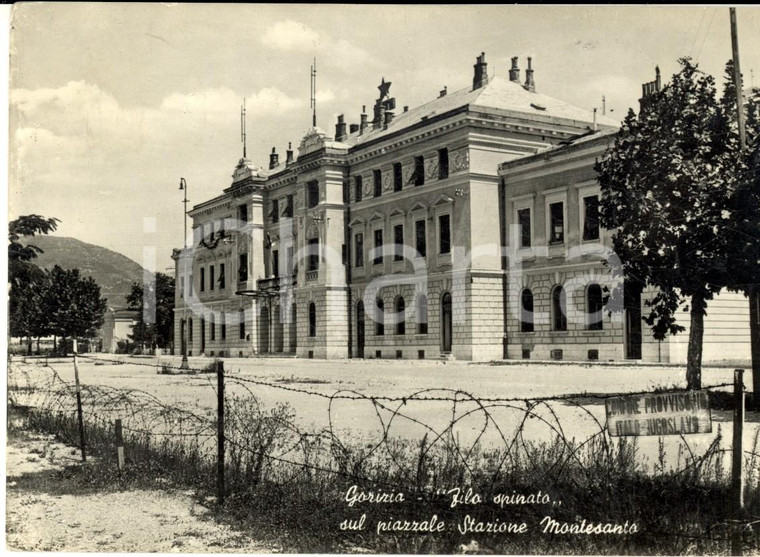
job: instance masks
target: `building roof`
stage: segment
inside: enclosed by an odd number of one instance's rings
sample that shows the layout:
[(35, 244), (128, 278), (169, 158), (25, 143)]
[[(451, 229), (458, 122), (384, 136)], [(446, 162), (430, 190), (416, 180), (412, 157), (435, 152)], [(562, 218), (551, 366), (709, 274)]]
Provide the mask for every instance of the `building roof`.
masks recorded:
[(619, 130), (617, 129), (607, 129), (589, 133), (567, 142), (564, 142), (558, 145), (553, 145), (534, 154), (508, 161), (499, 164), (499, 171), (502, 172), (522, 166), (526, 166), (538, 161), (544, 161), (550, 158), (583, 150), (585, 148), (593, 149), (595, 146), (604, 147), (610, 143)]
[[(380, 127), (360, 133), (356, 132), (348, 136), (344, 143), (355, 146), (392, 134), (424, 121), (457, 109), (469, 106), (473, 110), (481, 109), (485, 110), (494, 109), (514, 113), (519, 116), (527, 115), (534, 118), (545, 119), (554, 118), (592, 125), (595, 117), (593, 112), (547, 95), (526, 90), (521, 84), (500, 78), (493, 78), (488, 84), (476, 89), (469, 87), (450, 93), (408, 111), (396, 115), (386, 129)], [(620, 122), (611, 118), (597, 114), (596, 120), (598, 126), (619, 128)]]

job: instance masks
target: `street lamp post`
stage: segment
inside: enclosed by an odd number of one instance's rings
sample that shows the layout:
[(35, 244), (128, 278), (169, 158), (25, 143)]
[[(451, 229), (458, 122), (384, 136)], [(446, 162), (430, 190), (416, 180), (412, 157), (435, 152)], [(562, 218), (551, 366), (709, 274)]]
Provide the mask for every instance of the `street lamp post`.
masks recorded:
[[(187, 276), (186, 268), (187, 258), (187, 202), (188, 204), (187, 193), (188, 187), (184, 178), (180, 178), (179, 190), (184, 191), (184, 197), (183, 201), (184, 205), (184, 248), (182, 253), (183, 271), (183, 284)], [(185, 370), (189, 369), (187, 354), (187, 346), (188, 340), (186, 336), (185, 328), (186, 326), (185, 319), (181, 319), (182, 359), (180, 369)], [(184, 298), (185, 308), (187, 305), (187, 299), (184, 287), (182, 293)], [(189, 289), (189, 284), (185, 286)]]

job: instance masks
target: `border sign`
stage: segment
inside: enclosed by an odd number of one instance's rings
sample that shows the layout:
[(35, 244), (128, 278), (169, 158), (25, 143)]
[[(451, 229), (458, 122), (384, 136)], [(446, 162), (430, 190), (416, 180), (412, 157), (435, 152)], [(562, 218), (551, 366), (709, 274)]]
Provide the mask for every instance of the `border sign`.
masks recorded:
[(608, 431), (611, 436), (652, 436), (706, 433), (712, 432), (711, 415), (706, 391), (687, 391), (656, 394), (646, 394), (605, 398), (605, 403)]

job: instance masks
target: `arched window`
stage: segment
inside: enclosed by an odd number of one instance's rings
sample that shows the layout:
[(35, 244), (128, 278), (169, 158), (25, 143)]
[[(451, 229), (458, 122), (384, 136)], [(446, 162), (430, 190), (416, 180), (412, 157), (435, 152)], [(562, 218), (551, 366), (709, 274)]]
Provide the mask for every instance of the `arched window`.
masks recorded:
[(558, 331), (567, 331), (567, 318), (565, 314), (567, 305), (566, 302), (566, 293), (562, 287), (562, 286), (557, 285), (552, 292), (552, 318), (553, 330)]
[(534, 332), (534, 310), (533, 295), (531, 290), (526, 288), (522, 292), (520, 298), (520, 332)]
[(377, 336), (384, 336), (384, 303), (382, 299), (378, 298), (376, 302), (375, 317), (375, 332)]
[(215, 342), (216, 338), (215, 315), (213, 312), (212, 312), (210, 315), (210, 340)]
[(313, 302), (309, 304), (308, 311), (309, 328), (308, 335), (310, 337), (316, 337), (316, 307)]
[(420, 294), (417, 298), (417, 332), (420, 334), (428, 334), (428, 307), (427, 298), (425, 294)]
[(405, 335), (405, 302), (403, 296), (398, 296), (395, 303), (396, 319), (396, 335)]
[(239, 339), (244, 340), (246, 336), (245, 313), (244, 309), (240, 308), (238, 314), (239, 312)]
[(225, 314), (223, 311), (220, 315), (220, 336), (222, 340), (226, 340), (226, 319)]
[(587, 330), (603, 330), (603, 300), (602, 289), (600, 285), (595, 283), (589, 285), (586, 292), (587, 326)]

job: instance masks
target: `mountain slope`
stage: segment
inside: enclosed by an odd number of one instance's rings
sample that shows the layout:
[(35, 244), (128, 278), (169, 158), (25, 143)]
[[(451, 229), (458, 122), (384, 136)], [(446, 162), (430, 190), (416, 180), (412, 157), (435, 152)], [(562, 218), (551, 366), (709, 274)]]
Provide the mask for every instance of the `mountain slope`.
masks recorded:
[(141, 283), (143, 279), (143, 268), (137, 263), (123, 255), (103, 247), (83, 242), (74, 238), (44, 235), (24, 239), (25, 243), (35, 245), (44, 251), (33, 262), (41, 268), (50, 269), (57, 264), (66, 269), (78, 268), (83, 276), (90, 276), (100, 285), (102, 295), (108, 299), (109, 306), (116, 308), (123, 308), (127, 306), (125, 298), (129, 293), (133, 282)]

